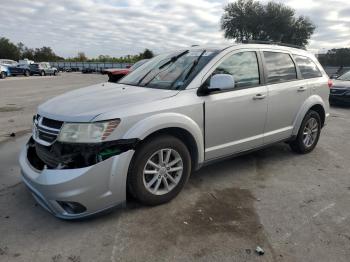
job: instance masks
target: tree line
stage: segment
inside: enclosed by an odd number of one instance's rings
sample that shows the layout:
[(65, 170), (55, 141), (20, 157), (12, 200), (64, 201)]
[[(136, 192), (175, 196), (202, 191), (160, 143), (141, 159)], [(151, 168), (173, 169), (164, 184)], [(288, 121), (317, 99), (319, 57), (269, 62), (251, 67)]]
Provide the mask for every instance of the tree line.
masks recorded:
[(133, 63), (138, 61), (142, 59), (147, 59), (151, 58), (155, 55), (151, 50), (147, 49), (140, 53), (135, 55), (129, 55), (122, 57), (113, 57), (106, 55), (101, 55), (96, 58), (88, 58), (83, 52), (79, 52), (76, 57), (64, 58), (59, 56), (53, 51), (51, 47), (44, 46), (40, 48), (29, 48), (21, 42), (16, 44), (11, 42), (10, 40), (4, 37), (0, 37), (0, 59), (9, 59), (17, 61), (25, 58), (39, 62), (49, 61), (52, 62), (66, 61), (75, 62), (104, 62), (127, 63)]
[(339, 49), (335, 49), (327, 50), (329, 51), (325, 54), (319, 54), (318, 57), (319, 62), (324, 66), (342, 66), (349, 67), (350, 65), (350, 48), (337, 48)]

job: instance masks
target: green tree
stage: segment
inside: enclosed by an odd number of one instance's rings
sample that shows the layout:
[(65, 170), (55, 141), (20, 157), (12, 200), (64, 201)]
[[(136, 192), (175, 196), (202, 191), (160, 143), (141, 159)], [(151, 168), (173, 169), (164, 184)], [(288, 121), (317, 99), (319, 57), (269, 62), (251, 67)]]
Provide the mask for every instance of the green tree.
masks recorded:
[(235, 39), (238, 43), (247, 40), (256, 40), (280, 42), (304, 46), (307, 45), (309, 40), (315, 29), (315, 25), (306, 17), (302, 16), (296, 17), (293, 9), (281, 3), (269, 2), (265, 5), (257, 1), (251, 0), (239, 0), (233, 3), (229, 3), (224, 9), (224, 13), (221, 19), (221, 28), (224, 32), (225, 37), (229, 39)]
[(143, 53), (140, 54), (140, 57), (143, 59), (149, 59), (154, 57), (154, 53), (150, 50), (149, 49), (145, 49)]
[(77, 59), (77, 61), (82, 62), (84, 62), (88, 60), (88, 59), (85, 54), (84, 52), (78, 52)]
[(0, 40), (0, 58), (7, 59), (18, 60), (20, 57), (20, 52), (18, 48), (15, 44), (11, 43), (10, 40), (4, 37), (1, 37)]
[(339, 49), (334, 49), (328, 50), (326, 54), (322, 54), (318, 55), (318, 59), (323, 66), (350, 66), (350, 48), (337, 48)]
[(56, 55), (51, 48), (52, 47), (45, 47), (45, 46), (41, 48), (36, 48), (34, 51), (34, 60), (39, 62), (48, 61), (54, 61), (63, 60), (63, 58)]

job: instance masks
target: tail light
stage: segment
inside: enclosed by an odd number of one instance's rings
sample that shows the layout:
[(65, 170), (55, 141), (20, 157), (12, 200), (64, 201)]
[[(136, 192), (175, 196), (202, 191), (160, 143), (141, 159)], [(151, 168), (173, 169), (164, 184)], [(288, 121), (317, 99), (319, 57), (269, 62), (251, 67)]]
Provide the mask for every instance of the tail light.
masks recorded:
[(331, 88), (333, 87), (333, 82), (330, 78), (328, 81), (328, 87)]

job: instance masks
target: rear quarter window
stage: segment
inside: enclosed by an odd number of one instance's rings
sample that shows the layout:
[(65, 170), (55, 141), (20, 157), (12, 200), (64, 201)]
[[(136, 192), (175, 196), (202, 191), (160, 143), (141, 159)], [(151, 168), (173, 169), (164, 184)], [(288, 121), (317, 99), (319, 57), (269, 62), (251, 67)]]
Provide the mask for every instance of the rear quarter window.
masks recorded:
[(303, 78), (306, 79), (321, 77), (322, 77), (322, 73), (321, 72), (317, 66), (310, 58), (302, 56), (296, 55), (294, 55), (294, 58)]
[(263, 52), (264, 56), (265, 64), (267, 72), (267, 83), (271, 84), (289, 81), (296, 80), (297, 78), (296, 68), (294, 63), (291, 57), (288, 53), (274, 52), (265, 51)]

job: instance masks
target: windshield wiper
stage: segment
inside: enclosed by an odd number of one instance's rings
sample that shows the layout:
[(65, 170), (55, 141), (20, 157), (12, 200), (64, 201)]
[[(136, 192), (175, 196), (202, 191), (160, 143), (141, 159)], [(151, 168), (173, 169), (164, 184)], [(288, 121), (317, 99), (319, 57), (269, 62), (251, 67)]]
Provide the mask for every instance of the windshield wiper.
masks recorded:
[(198, 65), (199, 61), (204, 54), (205, 54), (206, 50), (204, 50), (193, 63), (191, 67), (184, 78), (183, 82), (184, 81), (187, 80), (187, 79), (190, 75), (196, 66)]
[[(158, 66), (158, 70), (160, 70), (164, 68), (166, 66), (170, 64), (174, 63), (181, 57), (189, 52), (189, 50), (186, 50), (178, 55), (173, 57), (168, 61), (159, 67)], [(150, 80), (146, 82), (143, 86), (147, 86), (150, 83), (163, 71), (162, 71), (157, 72)], [(153, 71), (153, 69), (145, 75), (138, 84), (140, 84), (151, 71)]]
[[(188, 78), (196, 66), (198, 65), (199, 61), (204, 54), (205, 54), (206, 50), (204, 50), (198, 57), (198, 58), (193, 61), (192, 64), (187, 72), (187, 73), (184, 78), (182, 82), (185, 82)], [(185, 71), (183, 71), (179, 76), (179, 77), (174, 80), (170, 87), (171, 89), (173, 86), (181, 77)]]
[(178, 59), (189, 52), (189, 50), (187, 50), (173, 57), (168, 61), (159, 67), (159, 69), (161, 69), (168, 65), (168, 64), (176, 62)]

